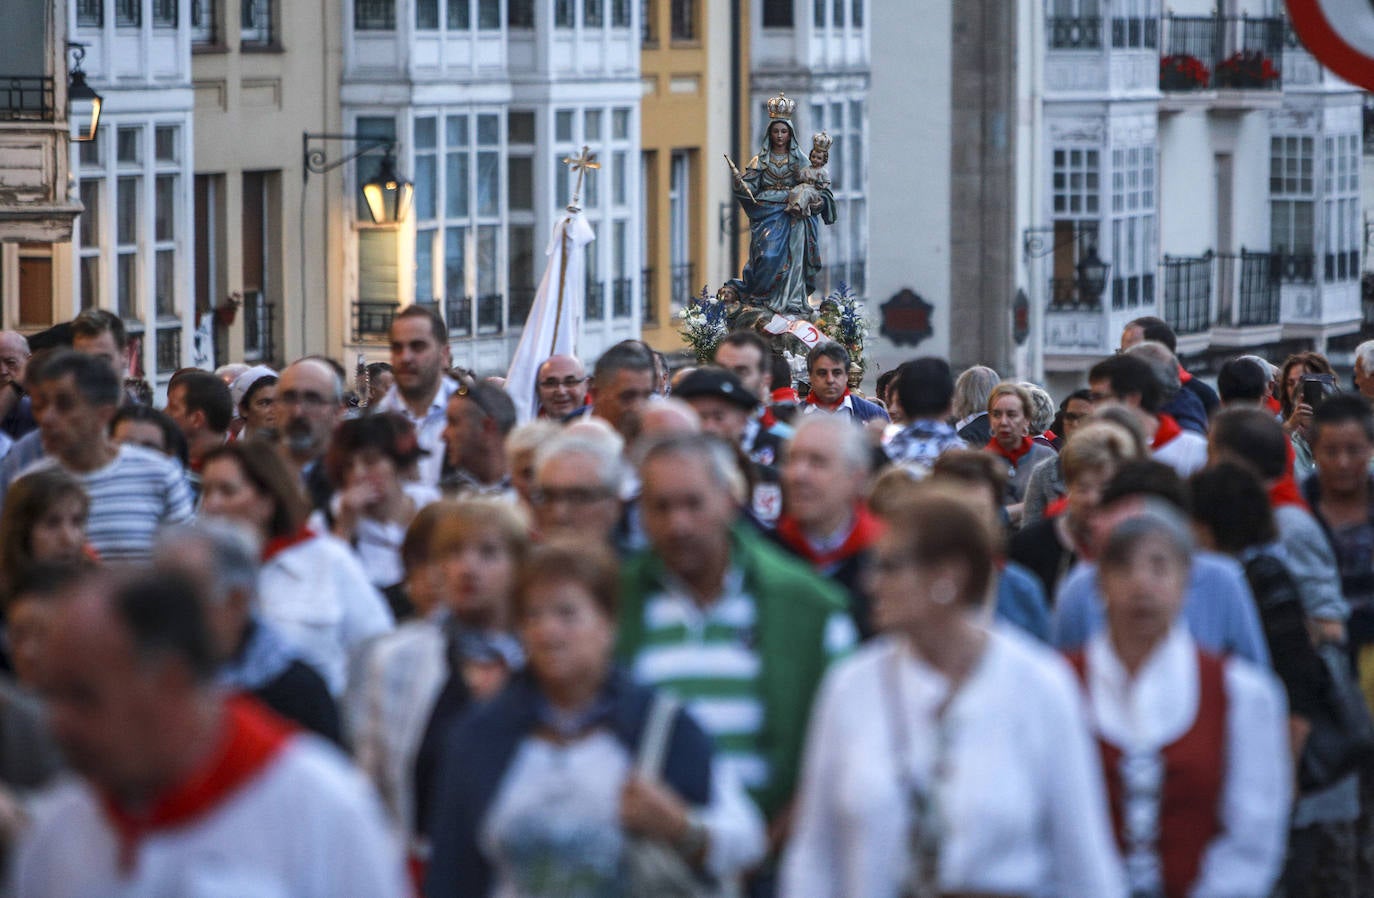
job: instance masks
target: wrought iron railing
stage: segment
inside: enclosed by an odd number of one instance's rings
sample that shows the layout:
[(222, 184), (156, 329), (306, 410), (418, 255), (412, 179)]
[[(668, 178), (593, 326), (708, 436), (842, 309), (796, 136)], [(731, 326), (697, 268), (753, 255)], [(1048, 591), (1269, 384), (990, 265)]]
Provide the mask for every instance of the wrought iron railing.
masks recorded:
[(1316, 279), (1316, 256), (1312, 253), (1285, 253), (1281, 246), (1278, 251), (1272, 254), (1271, 259), (1278, 280), (1282, 283), (1314, 283)]
[(1267, 253), (1247, 252), (1242, 250), (1239, 260), (1240, 268), (1238, 314), (1238, 323), (1242, 325), (1273, 325), (1279, 323), (1280, 305), (1280, 282), (1275, 276), (1271, 255)]
[(470, 296), (463, 295), (446, 298), (444, 305), (444, 317), (451, 337), (466, 336), (472, 334), (472, 301)]
[(261, 291), (251, 291), (245, 295), (243, 302), (244, 326), (244, 356), (246, 360), (265, 361), (273, 359), (275, 352), (274, 327), (274, 304), (266, 301)]
[(376, 342), (388, 339), (391, 325), (399, 304), (392, 302), (356, 301), (353, 305), (353, 333), (355, 342)]
[(643, 325), (656, 326), (659, 322), (657, 305), (655, 301), (656, 293), (654, 284), (655, 276), (655, 268), (644, 268), (641, 272), (641, 320)]
[(1046, 20), (1046, 27), (1049, 38), (1049, 48), (1054, 49), (1100, 49), (1102, 45), (1103, 21), (1100, 16), (1087, 16), (1085, 17), (1051, 17)]
[(181, 367), (181, 340), (182, 334), (180, 326), (165, 327), (160, 325), (156, 332), (155, 355), (157, 371), (161, 373), (172, 373)]
[(396, 26), (396, 0), (354, 0), (354, 30), (394, 30)]
[(1171, 14), (1163, 18), (1164, 36), (1160, 72), (1160, 88), (1166, 91), (1185, 91), (1212, 88), (1247, 89), (1280, 89), (1281, 69), (1287, 24), (1280, 18), (1238, 16), (1176, 16)]
[(631, 278), (618, 278), (612, 281), (612, 317), (617, 318), (630, 318), (632, 314), (632, 295), (633, 283)]
[(590, 321), (600, 321), (605, 319), (605, 297), (603, 284), (599, 281), (588, 281), (585, 290), (585, 320)]
[(51, 121), (55, 113), (54, 78), (41, 76), (2, 76), (0, 80), (0, 120), (7, 121), (29, 120), (38, 121)]
[(673, 266), (671, 270), (671, 294), (670, 301), (674, 309), (682, 308), (695, 297), (697, 292), (695, 274), (695, 266), (692, 262)]
[(1213, 256), (1210, 252), (1198, 257), (1174, 257), (1166, 255), (1162, 263), (1164, 278), (1164, 318), (1178, 334), (1191, 334), (1206, 331), (1211, 324), (1211, 308)]
[(511, 328), (523, 328), (529, 316), (534, 300), (537, 291), (535, 287), (511, 287), (509, 291), (510, 295), (510, 302), (508, 315)]
[(504, 296), (499, 293), (480, 294), (477, 299), (477, 335), (490, 335), (503, 333), (504, 327)]
[(1117, 48), (1157, 48), (1159, 23), (1154, 16), (1130, 16), (1126, 17), (1113, 17), (1112, 22), (1112, 47)]

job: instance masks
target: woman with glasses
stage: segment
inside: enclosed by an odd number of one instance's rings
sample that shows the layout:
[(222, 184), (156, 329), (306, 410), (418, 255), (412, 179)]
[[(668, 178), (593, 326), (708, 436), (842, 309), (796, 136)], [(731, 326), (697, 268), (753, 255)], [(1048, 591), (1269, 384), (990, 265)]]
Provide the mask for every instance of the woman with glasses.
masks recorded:
[(1116, 836), (1132, 894), (1178, 898), (1189, 896), (1262, 896), (1269, 895), (1282, 866), (1286, 847), (1292, 774), (1284, 696), (1273, 674), (1233, 657), (1222, 659), (1201, 651), (1179, 617), (1189, 573), (1193, 533), (1181, 516), (1167, 505), (1146, 501), (1131, 506), (1110, 528), (1098, 559), (1098, 577), (1105, 603), (1107, 626), (1070, 660), (1082, 680), (1106, 778)]
[(887, 898), (952, 895), (1120, 898), (1124, 893), (1121, 871), (1111, 840), (1099, 763), (1085, 724), (1081, 696), (1064, 661), (1014, 632), (990, 623), (985, 609), (997, 544), (985, 512), (947, 486), (924, 484), (908, 500), (883, 512), (886, 529), (873, 547), (869, 585), (874, 623), (885, 633), (830, 671), (812, 712), (793, 838), (784, 857), (781, 894), (794, 898)]

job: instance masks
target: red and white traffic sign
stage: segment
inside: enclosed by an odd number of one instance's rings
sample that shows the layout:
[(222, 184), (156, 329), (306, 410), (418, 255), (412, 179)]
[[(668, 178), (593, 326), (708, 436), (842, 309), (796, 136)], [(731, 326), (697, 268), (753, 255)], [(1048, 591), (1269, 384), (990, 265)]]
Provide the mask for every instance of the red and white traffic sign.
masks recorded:
[(1288, 11), (1294, 27), (1306, 48), (1324, 65), (1346, 81), (1368, 90), (1374, 90), (1374, 4), (1369, 0), (1287, 0)]

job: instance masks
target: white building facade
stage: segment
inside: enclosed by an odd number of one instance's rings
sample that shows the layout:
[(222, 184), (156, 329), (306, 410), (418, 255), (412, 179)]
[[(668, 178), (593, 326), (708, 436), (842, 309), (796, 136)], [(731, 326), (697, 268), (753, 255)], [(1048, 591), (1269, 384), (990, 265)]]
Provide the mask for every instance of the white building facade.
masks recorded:
[[(1361, 94), (1320, 67), (1296, 39), (1277, 0), (1230, 0), (1217, 9), (1210, 0), (1177, 0), (1164, 11), (1157, 0), (1034, 0), (1020, 32), (1027, 45), (1018, 163), (1022, 175), (1017, 211), (1023, 264), (1018, 285), (1029, 298), (1029, 338), (1015, 359), (1021, 374), (1065, 389), (1080, 386), (1087, 367), (1114, 350), (1126, 322), (1150, 314), (1167, 320), (1179, 334), (1179, 351), (1189, 365), (1205, 372), (1234, 353), (1255, 352), (1274, 358), (1303, 347), (1326, 351), (1359, 329), (1362, 228), (1360, 202)], [(1090, 276), (1099, 261), (1106, 279)]]
[(156, 387), (189, 362), (195, 328), (192, 295), (192, 147), (191, 0), (66, 0), (71, 40), (87, 45), (83, 67), (90, 85), (104, 98), (96, 140), (72, 144), (71, 168), (84, 209), (77, 220), (69, 255), (60, 265), (69, 275), (68, 303), (58, 294), (53, 320), (69, 320), (85, 308), (103, 308), (120, 315), (137, 346), (134, 369)]
[[(502, 373), (511, 358), (546, 260), (545, 252), (554, 224), (573, 194), (569, 168), (561, 161), (587, 144), (602, 166), (584, 181), (581, 204), (597, 238), (587, 247), (586, 322), (578, 354), (592, 359), (613, 342), (640, 335), (641, 271), (639, 4), (624, 0), (351, 0), (345, 4), (342, 116), (346, 132), (398, 141), (398, 169), (415, 184), (414, 203), (405, 223), (391, 227), (373, 226), (361, 201), (349, 205), (344, 250), (344, 314), (331, 315), (330, 328), (347, 354), (382, 358), (389, 323), (398, 307), (414, 302), (433, 304), (448, 322), (454, 363), (486, 373)], [(363, 157), (345, 179), (350, 196), (376, 169), (376, 157)]]

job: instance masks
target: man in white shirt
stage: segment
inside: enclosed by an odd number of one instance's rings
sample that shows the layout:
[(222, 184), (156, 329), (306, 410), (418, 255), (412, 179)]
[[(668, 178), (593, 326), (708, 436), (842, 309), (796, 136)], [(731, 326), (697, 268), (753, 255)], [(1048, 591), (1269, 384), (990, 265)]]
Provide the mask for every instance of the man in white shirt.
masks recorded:
[(142, 572), (123, 582), (92, 578), (75, 588), (57, 609), (56, 627), (44, 658), (43, 683), (53, 731), (79, 780), (67, 782), (41, 803), (14, 863), (13, 893), (21, 898), (82, 898), (93, 895), (288, 898), (397, 898), (409, 894), (399, 848), (387, 831), (376, 797), (344, 760), (315, 737), (297, 733), (251, 698), (226, 698), (213, 684), (217, 664), (201, 600), (192, 582), (175, 574)]
[(425, 306), (410, 305), (400, 311), (393, 320), (391, 331), (391, 363), (395, 382), (378, 404), (376, 410), (402, 413), (415, 426), (418, 442), (429, 454), (418, 461), (419, 479), (429, 485), (438, 485), (444, 460), (444, 433), (448, 400), (460, 385), (446, 374), (450, 361), (447, 328), (437, 312)]

